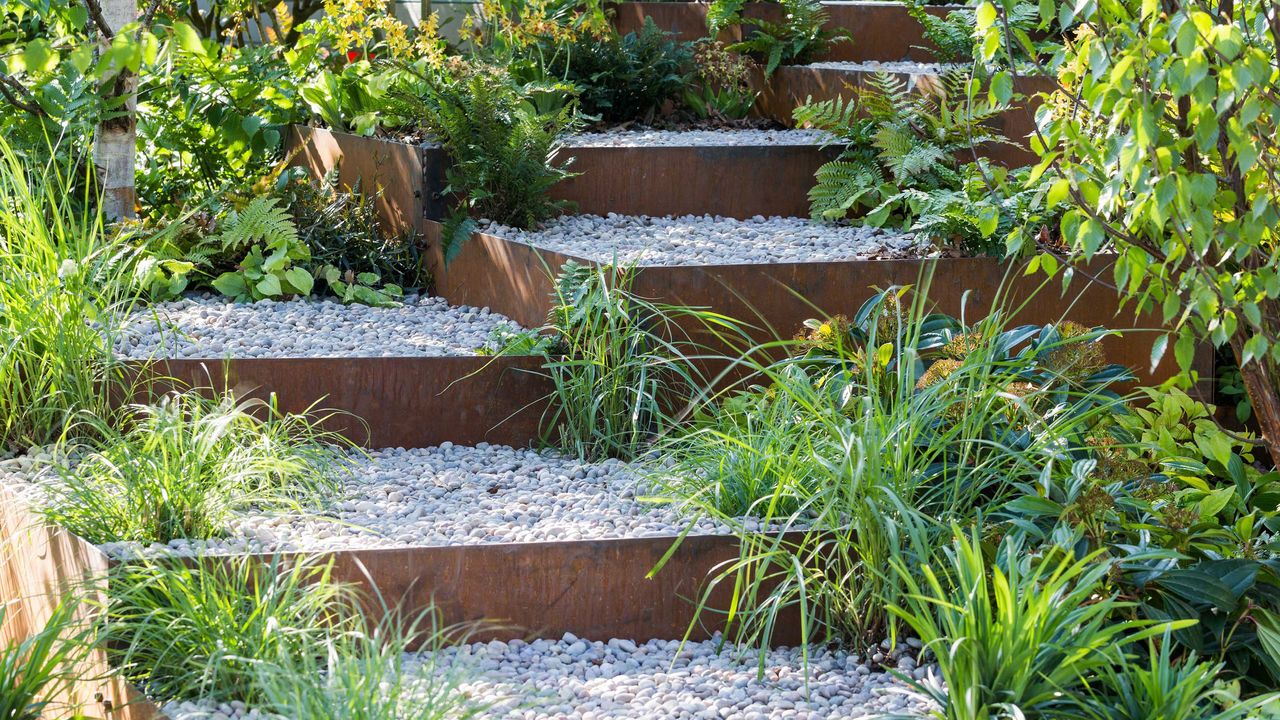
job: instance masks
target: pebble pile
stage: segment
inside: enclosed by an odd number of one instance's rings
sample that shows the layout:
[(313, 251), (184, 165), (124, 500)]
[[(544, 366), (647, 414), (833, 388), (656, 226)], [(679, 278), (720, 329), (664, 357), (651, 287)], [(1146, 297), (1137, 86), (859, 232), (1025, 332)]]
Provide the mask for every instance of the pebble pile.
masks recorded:
[(417, 295), (407, 296), (399, 307), (378, 308), (361, 305), (345, 305), (329, 299), (299, 299), (236, 304), (207, 294), (149, 306), (127, 317), (114, 350), (125, 358), (318, 357), (458, 356), (475, 354), (487, 341), (495, 327), (513, 324), (509, 319), (486, 308), (450, 307), (443, 298)]
[(582, 133), (565, 138), (566, 148), (609, 147), (622, 147), (755, 146), (819, 145), (833, 140), (832, 136), (824, 131), (812, 129), (722, 129), (718, 130), (616, 130), (594, 133)]
[[(123, 559), (141, 556), (223, 554), (276, 551), (317, 552), (331, 550), (679, 535), (689, 524), (673, 506), (648, 503), (637, 499), (657, 493), (631, 467), (614, 460), (591, 464), (549, 452), (480, 443), (475, 447), (446, 444), (426, 449), (389, 449), (353, 454), (339, 494), (330, 508), (310, 514), (244, 511), (234, 520), (225, 537), (206, 540), (177, 539), (166, 545), (141, 546), (135, 543), (108, 543), (101, 547), (110, 556)], [(32, 493), (41, 483), (58, 482), (56, 475), (27, 459), (0, 462), (0, 483), (26, 485), (25, 493)], [(730, 533), (728, 528), (703, 518), (695, 527), (695, 534)]]
[[(681, 644), (680, 640), (655, 640), (644, 643), (621, 639), (593, 643), (566, 633), (561, 639), (480, 643), (441, 649), (433, 659), (427, 654), (407, 656), (405, 666), (410, 672), (425, 666), (446, 672), (456, 671), (464, 680), (459, 688), (484, 710), (477, 717), (495, 720), (585, 720), (734, 718), (744, 720), (820, 720), (893, 714), (922, 716), (934, 707), (885, 670), (880, 662), (845, 652), (811, 647), (807, 668), (799, 648), (780, 648), (767, 653), (763, 677), (759, 677), (755, 649), (719, 643), (719, 639)], [(165, 707), (172, 720), (223, 720), (264, 716), (237, 703), (216, 707), (188, 702)], [(896, 660), (899, 671), (922, 680), (934, 670), (917, 666), (909, 652)]]
[(692, 265), (836, 261), (875, 258), (919, 257), (929, 251), (928, 243), (921, 243), (912, 234), (866, 226), (823, 224), (803, 218), (758, 216), (745, 220), (713, 216), (660, 217), (619, 215), (611, 213), (607, 216), (587, 215), (564, 216), (548, 222), (541, 230), (525, 231), (490, 222), (481, 230), (505, 239), (598, 262), (671, 266)]

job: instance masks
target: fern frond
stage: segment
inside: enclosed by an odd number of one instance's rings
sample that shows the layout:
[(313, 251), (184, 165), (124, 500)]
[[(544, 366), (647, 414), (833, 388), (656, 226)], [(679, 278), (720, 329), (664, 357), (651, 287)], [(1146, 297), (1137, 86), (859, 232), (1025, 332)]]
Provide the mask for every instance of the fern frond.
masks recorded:
[(815, 174), (815, 184), (808, 193), (812, 215), (815, 219), (834, 220), (845, 218), (858, 208), (870, 206), (878, 202), (880, 189), (884, 181), (883, 175), (874, 162), (858, 159), (854, 160), (837, 160), (824, 164)]
[(277, 247), (290, 245), (299, 242), (297, 230), (289, 213), (278, 205), (278, 199), (271, 197), (258, 197), (249, 202), (242, 210), (232, 210), (219, 236), (219, 240), (224, 250), (236, 250), (260, 243), (268, 246)]

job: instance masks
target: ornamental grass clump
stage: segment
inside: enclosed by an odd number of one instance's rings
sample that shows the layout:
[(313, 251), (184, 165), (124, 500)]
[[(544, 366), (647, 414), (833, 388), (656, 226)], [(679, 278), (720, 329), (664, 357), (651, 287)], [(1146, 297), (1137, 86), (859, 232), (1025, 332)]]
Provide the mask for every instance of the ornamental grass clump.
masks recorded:
[(677, 424), (677, 416), (713, 382), (700, 363), (710, 357), (703, 340), (742, 344), (746, 336), (741, 324), (706, 309), (653, 303), (631, 291), (634, 271), (605, 265), (595, 267), (566, 262), (556, 283), (547, 325), (540, 330), (507, 338), (507, 345), (537, 352), (545, 358), (544, 371), (555, 387), (542, 422), (544, 441), (582, 459), (595, 460), (611, 457), (634, 459), (647, 451), (658, 438)]
[[(0, 720), (34, 720), (52, 716), (57, 706), (52, 699), (72, 681), (78, 664), (91, 646), (90, 626), (78, 620), (79, 603), (73, 598), (66, 598), (56, 606), (43, 627), (25, 639), (0, 646)], [(0, 627), (11, 607), (0, 603)]]
[[(314, 720), (462, 720), (478, 715), (485, 706), (467, 696), (458, 688), (465, 677), (461, 671), (440, 665), (437, 653), (445, 644), (459, 639), (457, 628), (441, 627), (434, 608), (410, 616), (384, 607), (381, 619), (370, 625), (358, 625), (330, 635), (314, 651), (299, 654), (284, 652), (257, 665), (253, 676), (263, 695), (261, 708), (281, 717)], [(421, 653), (419, 663), (408, 660), (410, 651)]]
[(993, 717), (1044, 717), (1064, 708), (1093, 674), (1120, 661), (1129, 645), (1189, 625), (1191, 621), (1163, 623), (1147, 620), (1122, 620), (1114, 616), (1129, 605), (1104, 590), (1105, 576), (1114, 569), (1095, 555), (1076, 558), (1073, 553), (1052, 548), (1038, 557), (1016, 542), (1007, 540), (999, 545), (994, 563), (986, 559), (983, 541), (953, 528), (954, 540), (931, 562), (918, 569), (897, 558), (891, 560), (892, 573), (904, 587), (902, 604), (889, 606), (889, 611), (904, 622), (935, 655), (946, 686), (916, 682), (910, 683), (938, 703), (946, 720), (986, 720)]
[(79, 460), (69, 460), (56, 465), (57, 481), (47, 484), (48, 497), (44, 513), (51, 521), (94, 543), (128, 542), (165, 544), (177, 539), (208, 539), (222, 534), (232, 513), (250, 507), (302, 510), (323, 503), (336, 488), (342, 466), (341, 437), (322, 431), (304, 416), (283, 413), (271, 402), (236, 399), (230, 395), (212, 399), (195, 392), (167, 394), (154, 404), (131, 406), (117, 425), (91, 415), (81, 416), (82, 434), (98, 438), (92, 447), (67, 446), (60, 455), (68, 457), (83, 453)]
[(89, 179), (58, 159), (34, 166), (0, 137), (0, 450), (17, 452), (56, 440), (69, 418), (82, 411), (109, 415), (109, 390), (118, 379), (109, 361), (110, 337), (115, 330), (116, 318), (127, 311), (134, 296), (135, 272), (144, 252), (128, 238), (110, 231), (92, 193), (76, 189)]
[(257, 671), (263, 662), (282, 657), (319, 657), (329, 637), (357, 627), (356, 605), (351, 588), (331, 580), (332, 565), (306, 561), (237, 556), (205, 558), (186, 564), (172, 559), (124, 563), (111, 572), (104, 636), (113, 662), (151, 696), (166, 701), (178, 700), (241, 701), (255, 707), (269, 700)]
[(894, 288), (870, 299), (853, 317), (810, 323), (810, 332), (794, 345), (794, 356), (754, 367), (753, 386), (709, 403), (702, 413), (711, 419), (672, 436), (662, 446), (671, 463), (657, 473), (657, 483), (692, 515), (709, 515), (737, 527), (769, 527), (799, 532), (788, 537), (746, 531), (739, 562), (723, 567), (718, 580), (736, 586), (735, 622), (742, 641), (762, 641), (783, 608), (801, 606), (809, 638), (878, 642), (896, 623), (883, 609), (901, 600), (903, 584), (882, 572), (891, 560), (927, 559), (920, 551), (949, 541), (948, 525), (974, 526), (986, 512), (1016, 495), (1019, 481), (1033, 483), (1046, 469), (1069, 468), (1075, 454), (1087, 451), (1092, 436), (1124, 407), (1111, 385), (1132, 378), (1124, 368), (1104, 364), (1093, 349), (1067, 349), (1097, 343), (1105, 332), (1073, 326), (1012, 326), (1005, 318), (1020, 308), (1014, 307), (973, 324), (927, 310), (927, 281), (918, 293)]

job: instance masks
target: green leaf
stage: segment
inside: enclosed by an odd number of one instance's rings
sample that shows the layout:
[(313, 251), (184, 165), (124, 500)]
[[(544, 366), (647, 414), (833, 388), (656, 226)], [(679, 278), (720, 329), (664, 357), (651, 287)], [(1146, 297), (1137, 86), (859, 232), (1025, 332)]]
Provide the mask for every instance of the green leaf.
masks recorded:
[(293, 289), (300, 295), (309, 295), (313, 288), (314, 280), (311, 274), (306, 270), (300, 267), (292, 267), (284, 272), (284, 278)]
[(279, 277), (274, 274), (268, 274), (259, 281), (255, 287), (256, 292), (264, 297), (274, 297), (283, 294), (283, 289)]
[(185, 52), (202, 57), (207, 57), (207, 53), (205, 49), (201, 38), (199, 34), (192, 26), (185, 22), (180, 21), (173, 24), (173, 35), (180, 49)]
[(1256, 625), (1259, 644), (1275, 664), (1280, 665), (1280, 615), (1268, 611), (1260, 608), (1253, 610), (1252, 616)]
[(1013, 90), (1013, 82), (1011, 74), (1007, 71), (1002, 70), (994, 75), (991, 80), (991, 92), (993, 96), (998, 103), (1008, 103), (1012, 100)]
[(1180, 333), (1175, 344), (1175, 357), (1180, 368), (1184, 370), (1190, 369), (1194, 361), (1196, 340), (1189, 328), (1184, 327)]
[(232, 298), (238, 298), (247, 294), (248, 289), (243, 276), (235, 272), (226, 272), (221, 275), (212, 282), (212, 286), (223, 295)]
[(21, 56), (22, 63), (28, 72), (33, 73), (51, 72), (57, 67), (59, 55), (48, 40), (42, 38), (31, 41), (27, 44)]
[(992, 27), (998, 17), (998, 13), (994, 3), (989, 0), (984, 0), (976, 9), (975, 14), (976, 28), (979, 33), (983, 32)]
[(1197, 510), (1201, 518), (1207, 519), (1216, 517), (1227, 505), (1235, 495), (1235, 488), (1228, 486), (1211, 491), (1208, 495), (1201, 499), (1197, 505)]
[(1152, 373), (1159, 365), (1161, 360), (1165, 354), (1167, 349), (1169, 337), (1169, 333), (1161, 333), (1155, 339), (1152, 344), (1150, 359), (1150, 366)]

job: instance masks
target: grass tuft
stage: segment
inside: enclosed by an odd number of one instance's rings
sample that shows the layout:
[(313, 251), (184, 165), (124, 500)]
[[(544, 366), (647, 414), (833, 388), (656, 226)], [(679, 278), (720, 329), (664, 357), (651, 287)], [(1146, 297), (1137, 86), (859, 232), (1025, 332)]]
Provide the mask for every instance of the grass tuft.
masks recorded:
[(337, 487), (342, 455), (337, 445), (342, 439), (320, 430), (304, 416), (283, 413), (272, 403), (256, 400), (239, 401), (228, 395), (213, 400), (195, 391), (168, 394), (153, 405), (132, 405), (119, 421), (109, 422), (93, 415), (82, 415), (79, 422), (88, 427), (73, 434), (97, 437), (94, 447), (77, 462), (58, 465), (60, 482), (49, 484), (49, 497), (44, 512), (49, 520), (96, 544), (127, 541), (164, 544), (179, 538), (207, 539), (221, 534), (231, 513), (250, 506), (295, 509), (310, 508), (330, 496)]

